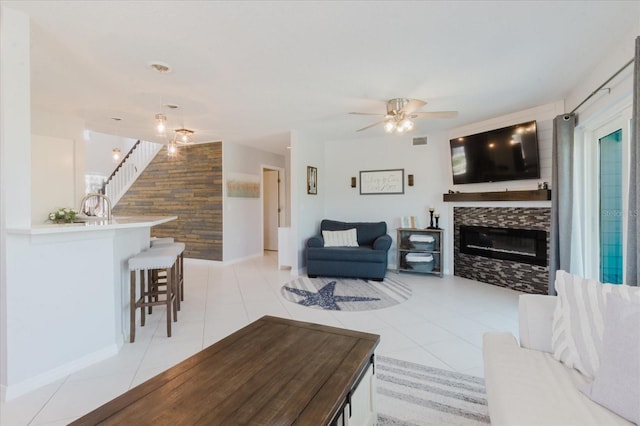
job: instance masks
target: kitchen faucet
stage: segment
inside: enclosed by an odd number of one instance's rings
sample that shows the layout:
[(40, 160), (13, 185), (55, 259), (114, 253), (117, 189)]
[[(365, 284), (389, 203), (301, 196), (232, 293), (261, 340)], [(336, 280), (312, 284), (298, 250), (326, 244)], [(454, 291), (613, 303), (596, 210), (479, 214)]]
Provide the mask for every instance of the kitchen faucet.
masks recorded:
[(97, 198), (102, 199), (106, 202), (107, 208), (107, 220), (112, 220), (112, 204), (110, 199), (106, 195), (99, 193), (89, 193), (84, 196), (80, 204), (80, 212), (85, 214), (88, 216), (95, 216), (95, 207), (90, 207), (85, 211), (85, 206), (88, 200), (94, 197), (99, 197)]

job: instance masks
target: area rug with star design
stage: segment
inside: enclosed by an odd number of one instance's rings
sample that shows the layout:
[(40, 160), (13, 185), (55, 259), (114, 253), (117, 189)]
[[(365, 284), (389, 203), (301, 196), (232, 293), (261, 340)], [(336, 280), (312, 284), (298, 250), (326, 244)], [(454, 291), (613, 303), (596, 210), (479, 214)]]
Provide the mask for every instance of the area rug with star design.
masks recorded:
[(387, 277), (382, 281), (348, 278), (336, 278), (324, 277), (310, 278), (306, 276), (301, 276), (281, 287), (281, 294), (288, 301), (311, 308), (340, 311), (355, 311), (372, 310), (386, 308), (406, 301), (412, 294), (411, 288), (406, 284), (393, 278)]

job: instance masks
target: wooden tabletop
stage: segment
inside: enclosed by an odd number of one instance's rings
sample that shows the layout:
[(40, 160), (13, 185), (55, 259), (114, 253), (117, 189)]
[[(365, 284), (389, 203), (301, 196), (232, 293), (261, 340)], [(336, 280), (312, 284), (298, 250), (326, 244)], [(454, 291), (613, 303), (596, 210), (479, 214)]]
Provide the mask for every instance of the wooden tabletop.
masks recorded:
[(379, 339), (377, 335), (273, 317), (265, 316), (171, 368), (109, 402), (77, 420), (71, 425), (150, 425), (185, 425), (248, 424), (255, 425), (328, 424), (346, 399), (347, 395), (369, 363)]

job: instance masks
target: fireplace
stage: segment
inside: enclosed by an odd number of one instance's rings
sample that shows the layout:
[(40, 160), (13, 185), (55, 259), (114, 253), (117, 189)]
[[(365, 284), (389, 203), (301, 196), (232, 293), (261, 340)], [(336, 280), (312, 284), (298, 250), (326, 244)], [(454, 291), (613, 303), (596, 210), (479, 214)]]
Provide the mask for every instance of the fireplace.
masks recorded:
[(459, 245), (461, 253), (475, 255), (495, 259), (507, 260), (539, 266), (547, 266), (547, 233), (543, 230), (539, 230), (477, 226), (460, 225), (459, 234)]
[[(549, 239), (551, 218), (551, 209), (547, 207), (454, 207), (454, 234), (453, 238), (454, 252), (454, 274), (458, 276), (531, 294), (548, 294), (549, 269), (547, 257), (550, 245)], [(483, 234), (495, 241), (491, 245), (486, 243)], [(516, 234), (524, 231), (525, 238), (511, 234), (515, 230)], [(463, 232), (463, 228), (471, 232)], [(536, 231), (533, 237), (531, 231)]]

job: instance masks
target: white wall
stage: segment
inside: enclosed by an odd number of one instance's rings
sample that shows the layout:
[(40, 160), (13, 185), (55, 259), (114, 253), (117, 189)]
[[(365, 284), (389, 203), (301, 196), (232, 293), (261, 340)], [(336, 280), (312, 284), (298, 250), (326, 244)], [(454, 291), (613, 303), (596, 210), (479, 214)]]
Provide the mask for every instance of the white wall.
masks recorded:
[[(85, 184), (84, 179), (85, 147), (83, 141), (84, 124), (82, 120), (67, 114), (55, 111), (49, 111), (32, 107), (31, 110), (31, 130), (32, 134), (73, 141), (73, 162), (74, 186), (72, 190), (74, 195), (73, 206), (77, 207), (84, 194)], [(48, 165), (54, 173), (62, 165), (52, 160)], [(32, 188), (31, 196), (32, 200), (38, 200), (42, 193), (39, 189), (35, 193)], [(47, 173), (47, 170), (39, 170), (38, 173)]]
[[(325, 217), (325, 200), (333, 197), (333, 187), (328, 184), (328, 179), (335, 171), (325, 165), (324, 144), (310, 135), (292, 131), (291, 137), (291, 232), (294, 249), (296, 253), (293, 257), (292, 274), (302, 273), (306, 265), (304, 258), (304, 249), (306, 240), (319, 232), (320, 221)], [(306, 183), (308, 166), (317, 167), (317, 195), (307, 194), (307, 187)]]
[(75, 177), (75, 145), (73, 140), (49, 137), (33, 134), (32, 139), (31, 163), (32, 225), (43, 224), (48, 218), (48, 213), (62, 207), (78, 208), (74, 199)]
[(285, 156), (285, 171), (286, 169), (285, 178), (285, 191), (286, 207), (284, 219), (284, 223), (280, 226), (285, 227), (291, 227), (291, 172), (291, 150), (287, 149)]
[(224, 198), (223, 207), (224, 211), (223, 218), (223, 262), (232, 262), (258, 255), (262, 255), (262, 200), (258, 198), (226, 197), (226, 176), (235, 173), (254, 175), (262, 180), (262, 166), (269, 166), (279, 168), (286, 168), (284, 156), (229, 142), (223, 142), (223, 168), (224, 180), (223, 190)]
[[(439, 226), (445, 230), (444, 250), (446, 254), (443, 264), (445, 273), (449, 274), (452, 270), (453, 242), (453, 206), (464, 203), (443, 203), (443, 194), (450, 189), (463, 192), (516, 190), (521, 189), (537, 189), (538, 181), (551, 181), (552, 118), (563, 112), (563, 102), (557, 102), (454, 129), (450, 131), (429, 135), (427, 145), (413, 145), (412, 140), (418, 134), (404, 135), (377, 135), (369, 139), (329, 141), (324, 144), (325, 173), (318, 173), (322, 181), (322, 192), (328, 194), (324, 199), (324, 218), (347, 221), (387, 221), (388, 231), (394, 241), (389, 256), (389, 268), (396, 268), (396, 232), (402, 216), (417, 216), (421, 227), (429, 226), (428, 207), (433, 206), (441, 215)], [(463, 185), (453, 185), (451, 166), (449, 139), (515, 124), (537, 119), (541, 172), (541, 179)], [(405, 193), (394, 195), (359, 195), (359, 170), (405, 169)], [(551, 206), (546, 202), (509, 203), (466, 203), (475, 206), (493, 205), (526, 206)], [(407, 174), (414, 174), (414, 187), (407, 186)], [(358, 181), (358, 188), (350, 188), (350, 179), (354, 175)]]
[[(92, 131), (88, 131), (88, 137), (85, 141), (85, 173), (92, 175), (99, 175), (108, 177), (115, 169), (122, 158), (126, 155), (136, 142), (136, 139), (121, 137)], [(112, 150), (117, 147), (121, 152), (120, 160), (113, 160)]]
[(3, 395), (9, 380), (8, 339), (8, 319), (7, 309), (10, 305), (8, 298), (10, 281), (7, 272), (8, 265), (7, 254), (10, 250), (7, 238), (7, 227), (29, 227), (31, 219), (30, 191), (31, 187), (30, 152), (30, 136), (31, 132), (30, 111), (30, 38), (29, 18), (25, 14), (0, 6), (0, 49), (2, 53), (0, 58), (0, 390)]
[[(635, 39), (640, 33), (640, 20), (638, 20), (636, 27), (621, 39), (613, 41), (606, 56), (601, 58), (596, 66), (588, 70), (584, 78), (576, 82), (574, 89), (565, 97), (567, 113), (576, 107), (590, 94), (601, 85), (630, 60), (634, 58), (635, 52)], [(577, 111), (579, 118), (578, 124), (594, 114), (604, 114), (609, 106), (616, 103), (616, 100), (631, 93), (632, 85), (633, 64), (631, 64), (611, 83), (605, 87), (611, 88), (611, 92), (603, 90), (595, 95)]]
[(2, 52), (0, 73), (1, 103), (0, 113), (3, 121), (0, 130), (2, 137), (2, 171), (6, 184), (2, 186), (6, 203), (2, 213), (8, 227), (29, 227), (31, 215), (30, 197), (31, 183), (30, 170), (31, 140), (30, 77), (29, 19), (24, 13), (1, 7), (1, 48)]
[[(376, 136), (369, 139), (330, 141), (325, 144), (325, 169), (329, 171), (325, 177), (325, 191), (330, 195), (325, 200), (325, 217), (331, 219), (345, 221), (386, 221), (389, 235), (395, 240), (389, 253), (389, 266), (395, 268), (396, 262), (396, 229), (400, 227), (400, 217), (405, 216), (417, 216), (421, 227), (428, 227), (427, 212), (428, 206), (434, 206), (437, 211), (441, 211), (442, 191), (446, 184), (441, 178), (445, 171), (439, 154), (443, 148), (436, 142), (430, 139), (426, 145), (413, 145), (412, 140), (415, 135), (381, 135), (381, 128), (370, 132)], [(404, 194), (378, 195), (360, 195), (360, 171), (404, 168)], [(414, 174), (414, 186), (408, 187), (407, 182), (407, 174)], [(357, 188), (350, 188), (351, 177), (357, 177)]]

